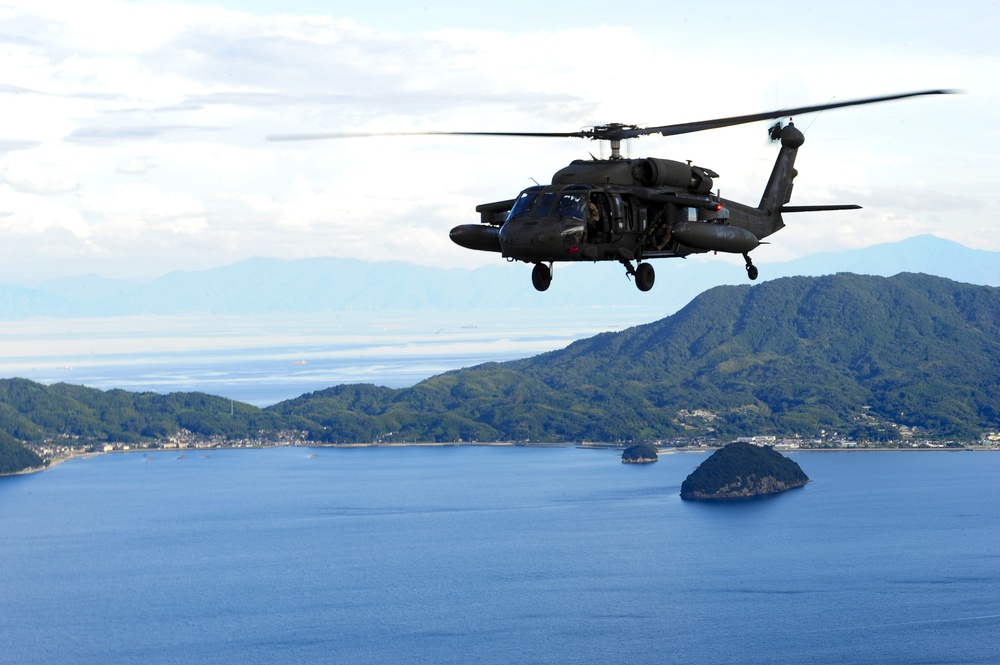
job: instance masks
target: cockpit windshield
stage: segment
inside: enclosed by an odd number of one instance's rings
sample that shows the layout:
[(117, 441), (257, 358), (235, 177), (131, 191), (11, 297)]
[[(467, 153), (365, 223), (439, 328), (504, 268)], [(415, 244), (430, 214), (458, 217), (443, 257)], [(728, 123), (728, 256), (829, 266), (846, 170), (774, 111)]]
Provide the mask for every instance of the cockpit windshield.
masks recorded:
[(536, 187), (525, 190), (521, 193), (508, 214), (508, 220), (527, 215), (538, 198), (541, 188)]
[(521, 193), (509, 212), (507, 219), (513, 219), (529, 215), (536, 218), (540, 217), (555, 216), (562, 218), (567, 217), (580, 220), (585, 220), (588, 200), (587, 191), (583, 191), (576, 187), (572, 191), (566, 190), (546, 189), (538, 187), (525, 190)]
[(552, 208), (556, 193), (552, 191), (547, 191), (541, 194), (540, 200), (536, 204), (531, 217), (543, 217), (548, 216)]

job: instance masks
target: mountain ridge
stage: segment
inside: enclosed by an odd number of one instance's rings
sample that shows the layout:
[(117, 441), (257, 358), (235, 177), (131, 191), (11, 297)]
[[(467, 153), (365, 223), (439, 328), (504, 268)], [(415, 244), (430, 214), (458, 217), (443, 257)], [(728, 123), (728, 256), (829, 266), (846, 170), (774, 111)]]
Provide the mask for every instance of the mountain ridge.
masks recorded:
[(866, 441), (935, 440), (976, 441), (986, 432), (1000, 432), (1000, 288), (959, 283), (934, 276), (905, 273), (888, 278), (844, 273), (825, 277), (788, 277), (757, 284), (711, 288), (672, 316), (614, 333), (603, 333), (531, 358), (475, 366), (436, 375), (408, 388), (394, 389), (367, 384), (344, 384), (311, 393), (263, 409), (200, 393), (133, 393), (58, 384), (46, 386), (21, 379), (0, 379), (0, 439), (40, 443), (44, 441), (139, 442), (189, 431), (196, 437), (256, 439), (281, 436), (321, 443), (501, 441), (661, 441), (706, 437), (716, 443), (754, 434), (829, 441), (829, 436)]
[[(721, 284), (746, 284), (744, 270), (726, 262), (696, 259), (655, 262), (659, 278), (653, 292), (641, 293), (629, 283), (620, 264), (558, 264), (552, 287), (544, 295), (532, 289), (526, 265), (502, 263), (474, 269), (435, 268), (399, 263), (372, 263), (356, 259), (317, 258), (290, 260), (255, 257), (230, 265), (198, 272), (172, 272), (150, 281), (105, 279), (94, 275), (57, 279), (32, 286), (0, 284), (0, 319), (100, 317), (183, 314), (246, 315), (348, 311), (411, 310), (463, 308), (552, 308), (588, 306), (598, 303), (647, 307), (663, 313), (675, 312), (704, 290)], [(798, 274), (809, 275), (851, 272), (889, 276), (901, 272), (928, 272), (962, 282), (1000, 286), (1000, 253), (977, 250), (931, 236), (921, 236), (894, 243), (845, 252), (820, 254), (793, 261), (760, 266), (762, 281)]]
[[(374, 439), (389, 431), (397, 437), (450, 435), (461, 439), (602, 440), (650, 440), (692, 434), (734, 437), (749, 433), (811, 436), (838, 429), (857, 437), (890, 439), (914, 428), (968, 440), (1000, 424), (1000, 289), (959, 283), (925, 275), (904, 274), (889, 278), (843, 274), (826, 277), (791, 277), (755, 285), (713, 287), (673, 316), (616, 333), (604, 333), (535, 357), (447, 372), (396, 392), (356, 385), (335, 387), (275, 405), (275, 411), (324, 423), (326, 440), (355, 437)], [(409, 418), (435, 422), (407, 434)]]

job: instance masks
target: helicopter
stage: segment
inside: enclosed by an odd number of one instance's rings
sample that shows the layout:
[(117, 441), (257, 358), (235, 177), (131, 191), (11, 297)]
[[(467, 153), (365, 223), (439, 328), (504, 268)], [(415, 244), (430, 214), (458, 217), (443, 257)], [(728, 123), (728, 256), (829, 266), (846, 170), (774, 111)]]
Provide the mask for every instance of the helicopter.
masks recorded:
[[(454, 131), (294, 134), (269, 136), (267, 140), (303, 140), (368, 136), (442, 135), (574, 138), (607, 141), (611, 147), (609, 159), (576, 160), (555, 173), (550, 184), (527, 187), (516, 198), (477, 205), (481, 223), (460, 225), (450, 230), (450, 240), (467, 249), (499, 253), (508, 260), (533, 264), (531, 282), (537, 291), (547, 291), (553, 279), (553, 263), (575, 261), (619, 261), (640, 291), (649, 291), (655, 283), (655, 271), (649, 260), (711, 252), (742, 254), (748, 279), (756, 280), (759, 273), (749, 255), (764, 239), (784, 227), (784, 213), (859, 209), (858, 204), (789, 206), (795, 176), (794, 161), (805, 136), (790, 119), (796, 115), (925, 95), (948, 94), (950, 90), (928, 90), (700, 121), (650, 127), (613, 123), (573, 132), (468, 132)], [(691, 163), (651, 157), (635, 159), (621, 157), (621, 141), (653, 134), (671, 136), (779, 118), (790, 118), (787, 123), (778, 122), (767, 128), (770, 140), (780, 142), (779, 152), (757, 207), (726, 199), (712, 192), (717, 172)]]

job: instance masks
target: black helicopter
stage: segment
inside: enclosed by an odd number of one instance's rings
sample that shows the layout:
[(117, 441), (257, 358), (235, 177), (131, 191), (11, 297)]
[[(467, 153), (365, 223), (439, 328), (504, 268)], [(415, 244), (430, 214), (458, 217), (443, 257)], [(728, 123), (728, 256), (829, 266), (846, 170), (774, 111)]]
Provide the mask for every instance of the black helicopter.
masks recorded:
[[(459, 225), (449, 233), (456, 244), (469, 249), (497, 252), (509, 260), (533, 263), (532, 282), (537, 291), (545, 291), (551, 283), (554, 261), (620, 261), (641, 291), (651, 290), (656, 274), (647, 260), (716, 251), (743, 255), (748, 276), (752, 281), (759, 275), (748, 254), (765, 238), (784, 227), (783, 213), (859, 209), (857, 205), (789, 206), (797, 151), (804, 142), (804, 134), (790, 121), (784, 125), (779, 122), (768, 128), (770, 138), (782, 144), (760, 203), (755, 207), (725, 199), (711, 192), (717, 174), (710, 169), (678, 161), (656, 158), (630, 159), (621, 157), (621, 140), (654, 134), (670, 136), (832, 109), (949, 92), (945, 90), (931, 90), (655, 127), (609, 124), (575, 132), (414, 132), (382, 133), (377, 135), (444, 135), (570, 137), (610, 141), (610, 159), (577, 160), (554, 174), (551, 184), (528, 187), (517, 198), (478, 205), (482, 223)], [(371, 136), (376, 134), (325, 133), (270, 136), (268, 140), (293, 140)]]

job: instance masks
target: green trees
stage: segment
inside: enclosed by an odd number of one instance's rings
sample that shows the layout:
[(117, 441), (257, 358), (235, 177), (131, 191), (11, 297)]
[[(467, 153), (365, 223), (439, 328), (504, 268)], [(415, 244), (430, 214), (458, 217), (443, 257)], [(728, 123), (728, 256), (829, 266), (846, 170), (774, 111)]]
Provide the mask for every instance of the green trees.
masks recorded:
[(0, 475), (15, 473), (25, 469), (41, 467), (43, 463), (42, 458), (22, 445), (4, 432), (0, 432)]
[(654, 446), (644, 443), (640, 443), (628, 447), (623, 451), (622, 458), (622, 463), (647, 463), (657, 461), (658, 457), (658, 451)]
[[(929, 435), (974, 440), (985, 429), (1000, 429), (1000, 291), (911, 273), (884, 278), (844, 274), (820, 278), (785, 278), (755, 286), (720, 287), (704, 293), (672, 317), (617, 333), (607, 333), (574, 343), (562, 350), (514, 362), (484, 365), (434, 377), (409, 388), (393, 391), (372, 386), (343, 387), (272, 408), (281, 413), (310, 414), (333, 438), (354, 436), (361, 422), (370, 423), (369, 433), (410, 425), (411, 436), (428, 439), (449, 434), (415, 426), (419, 414), (443, 414), (474, 429), (479, 438), (554, 440), (650, 440), (686, 435), (712, 435), (724, 439), (749, 434), (818, 436), (823, 429), (868, 438), (892, 438), (901, 426), (924, 429)], [(703, 418), (682, 417), (683, 412), (706, 412)]]
[(174, 393), (166, 395), (151, 393), (133, 393), (121, 390), (104, 391), (65, 384), (46, 386), (22, 379), (2, 379), (0, 383), (0, 431), (15, 440), (39, 443), (48, 438), (69, 437), (82, 443), (131, 442), (163, 437), (175, 433), (182, 428), (204, 437), (219, 436), (230, 438), (243, 438), (261, 431), (278, 431), (284, 424), (281, 419), (256, 407), (201, 393)]
[(702, 499), (719, 498), (741, 498), (777, 492), (801, 486), (810, 480), (796, 463), (770, 448), (741, 442), (730, 444), (718, 450), (689, 475), (681, 485), (681, 497)]
[(673, 316), (617, 333), (605, 333), (532, 358), (447, 372), (398, 391), (369, 384), (335, 386), (263, 409), (200, 393), (155, 394), (97, 390), (60, 384), (47, 387), (20, 379), (0, 380), (0, 430), (14, 440), (37, 442), (49, 437), (70, 436), (93, 442), (150, 440), (165, 437), (182, 428), (204, 437), (242, 438), (284, 430), (304, 430), (313, 441), (335, 443), (389, 441), (650, 441), (682, 436), (710, 436), (722, 441), (748, 435), (818, 436), (823, 430), (866, 440), (896, 439), (902, 428), (918, 429), (930, 437), (975, 441), (983, 430), (1000, 430), (1000, 289), (962, 284), (924, 275), (903, 274), (888, 278), (844, 274), (818, 278), (784, 278), (756, 285), (710, 289)]

